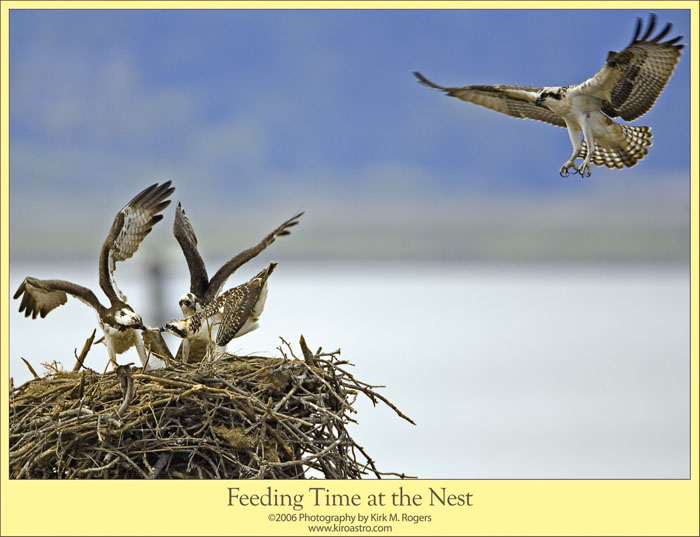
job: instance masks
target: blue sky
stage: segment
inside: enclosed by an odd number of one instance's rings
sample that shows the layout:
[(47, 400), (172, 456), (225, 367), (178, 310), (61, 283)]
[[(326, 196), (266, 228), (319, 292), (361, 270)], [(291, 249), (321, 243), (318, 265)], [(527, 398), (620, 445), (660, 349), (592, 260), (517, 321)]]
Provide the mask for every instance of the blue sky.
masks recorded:
[[(556, 85), (581, 82), (601, 68), (609, 50), (623, 49), (632, 37), (637, 16), (648, 17), (647, 11), (621, 10), (12, 10), (10, 18), (11, 183), (13, 234), (33, 225), (22, 216), (30, 213), (38, 230), (54, 215), (78, 229), (81, 213), (106, 194), (116, 197), (114, 211), (147, 184), (169, 177), (178, 187), (177, 195), (199, 215), (201, 225), (215, 227), (211, 209), (247, 214), (272, 207), (280, 222), (300, 206), (319, 215), (325, 211), (351, 226), (358, 208), (369, 217), (389, 210), (402, 214), (430, 201), (433, 213), (454, 200), (498, 200), (491, 213), (501, 218), (500, 201), (526, 199), (527, 203), (582, 203), (589, 198), (622, 200), (618, 210), (644, 214), (648, 209), (630, 203), (629, 199), (671, 199), (658, 219), (685, 209), (689, 169), (689, 57), (687, 47), (669, 84), (652, 111), (634, 123), (653, 126), (654, 146), (638, 166), (618, 172), (595, 167), (591, 180), (561, 179), (557, 171), (571, 151), (566, 130), (535, 122), (518, 120), (447, 97), (418, 85), (411, 72), (417, 69), (436, 82), (448, 85), (499, 83)], [(683, 34), (689, 43), (689, 12), (657, 9), (659, 23), (673, 22), (672, 36)]]

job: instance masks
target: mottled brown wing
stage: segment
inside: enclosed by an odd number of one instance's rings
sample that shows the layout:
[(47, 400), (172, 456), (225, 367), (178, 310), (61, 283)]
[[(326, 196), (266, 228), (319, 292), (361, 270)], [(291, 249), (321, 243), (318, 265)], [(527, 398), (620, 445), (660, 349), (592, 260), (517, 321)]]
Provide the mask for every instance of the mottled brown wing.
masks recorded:
[(209, 280), (205, 264), (197, 248), (198, 241), (195, 232), (179, 202), (175, 212), (175, 218), (173, 226), (173, 233), (180, 246), (183, 253), (186, 259), (190, 275), (190, 292), (203, 301), (209, 285)]
[(537, 120), (561, 127), (567, 126), (563, 119), (546, 108), (534, 104), (541, 88), (537, 88), (530, 86), (504, 85), (478, 85), (459, 87), (443, 87), (432, 82), (419, 73), (413, 73), (424, 86), (443, 91), (448, 95), (516, 118)]
[(233, 273), (238, 268), (255, 257), (273, 243), (277, 237), (288, 235), (291, 233), (290, 228), (297, 225), (300, 217), (304, 214), (304, 210), (284, 222), (265, 237), (256, 245), (236, 255), (220, 268), (212, 278), (206, 296), (207, 303), (212, 301), (220, 291), (227, 280)]
[(137, 250), (141, 242), (157, 222), (163, 218), (159, 213), (171, 202), (166, 199), (175, 189), (170, 186), (171, 180), (160, 185), (156, 183), (145, 189), (134, 197), (116, 216), (108, 236), (102, 248), (100, 258), (100, 286), (112, 302), (118, 298), (126, 302), (126, 298), (117, 287), (113, 277), (117, 262), (129, 259)]
[(249, 317), (260, 294), (261, 288), (261, 283), (259, 279), (255, 278), (246, 284), (232, 289), (221, 295), (224, 300), (222, 318), (222, 320), (217, 333), (216, 344), (220, 346), (224, 346), (232, 339), (243, 326)]
[(635, 34), (631, 43), (621, 52), (610, 52), (605, 65), (590, 79), (582, 84), (599, 92), (601, 97), (608, 101), (601, 110), (611, 117), (621, 116), (626, 122), (636, 119), (648, 112), (664, 89), (673, 73), (680, 58), (683, 45), (676, 44), (683, 36), (679, 36), (664, 42), (660, 42), (671, 30), (672, 24), (668, 23), (655, 37), (651, 37), (656, 25), (656, 16), (652, 12), (648, 28), (641, 38), (643, 20), (638, 19)]
[(54, 309), (66, 303), (67, 293), (102, 313), (104, 309), (92, 291), (82, 286), (61, 280), (41, 280), (31, 277), (26, 277), (18, 288), (13, 297), (15, 299), (22, 297), (20, 305), (19, 312), (24, 312), (26, 318), (30, 316), (35, 320), (38, 314), (42, 319)]

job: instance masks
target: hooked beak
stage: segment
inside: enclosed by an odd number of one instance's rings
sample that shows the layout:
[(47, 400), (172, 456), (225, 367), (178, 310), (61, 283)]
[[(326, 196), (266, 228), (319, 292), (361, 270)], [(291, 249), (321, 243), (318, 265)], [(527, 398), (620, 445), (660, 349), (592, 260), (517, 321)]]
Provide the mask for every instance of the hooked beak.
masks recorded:
[(535, 100), (534, 105), (540, 107), (538, 106), (542, 106), (542, 101), (543, 103), (544, 99), (542, 95), (538, 95), (538, 96)]

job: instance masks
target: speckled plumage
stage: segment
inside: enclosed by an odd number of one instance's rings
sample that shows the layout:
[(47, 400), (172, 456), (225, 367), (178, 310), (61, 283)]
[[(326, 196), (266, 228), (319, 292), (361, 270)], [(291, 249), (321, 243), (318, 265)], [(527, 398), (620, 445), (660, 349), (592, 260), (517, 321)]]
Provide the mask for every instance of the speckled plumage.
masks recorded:
[(232, 339), (256, 329), (263, 310), (267, 294), (267, 280), (277, 264), (273, 262), (246, 283), (224, 292), (196, 313), (184, 319), (171, 321), (165, 325), (165, 330), (183, 338), (189, 338), (201, 333), (206, 328), (207, 324), (218, 326), (215, 340), (216, 346), (224, 346)]

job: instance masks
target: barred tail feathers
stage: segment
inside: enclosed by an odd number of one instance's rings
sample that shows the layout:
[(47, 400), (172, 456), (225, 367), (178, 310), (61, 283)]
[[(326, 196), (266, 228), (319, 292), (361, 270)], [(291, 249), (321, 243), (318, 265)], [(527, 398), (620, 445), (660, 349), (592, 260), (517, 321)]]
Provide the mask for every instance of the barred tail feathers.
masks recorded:
[[(620, 144), (601, 145), (597, 142), (590, 162), (598, 166), (621, 169), (625, 167), (631, 167), (635, 165), (647, 155), (648, 151), (648, 147), (652, 145), (652, 135), (650, 127), (642, 126), (633, 126), (614, 123), (622, 137), (624, 147)], [(585, 159), (588, 152), (587, 144), (584, 139), (577, 158)]]

